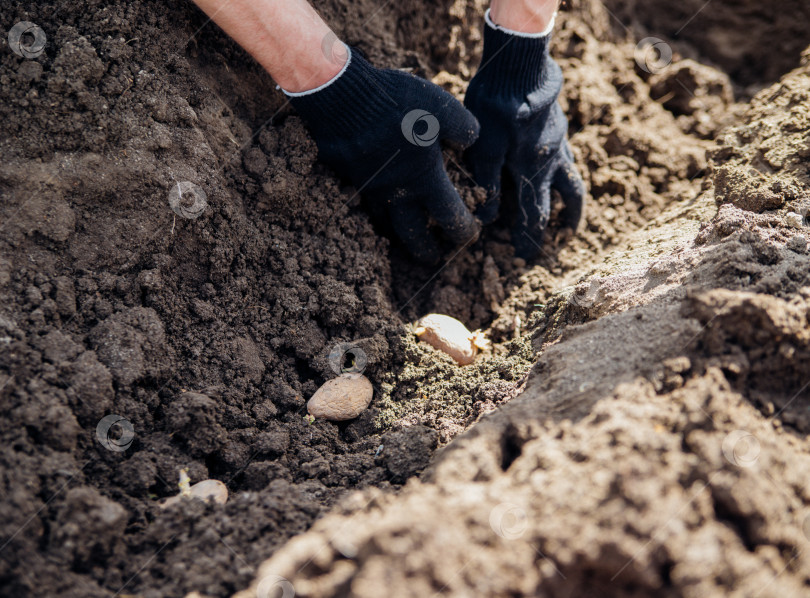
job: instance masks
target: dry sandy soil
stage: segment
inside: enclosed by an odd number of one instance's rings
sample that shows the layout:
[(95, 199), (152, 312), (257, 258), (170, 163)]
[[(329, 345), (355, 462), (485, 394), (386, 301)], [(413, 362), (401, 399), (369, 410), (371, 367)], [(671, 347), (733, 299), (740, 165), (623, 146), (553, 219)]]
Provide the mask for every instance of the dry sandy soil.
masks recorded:
[[(806, 596), (810, 588), (810, 272), (807, 267), (810, 199), (810, 42), (806, 2), (653, 2), (580, 0), (561, 14), (553, 50), (567, 78), (563, 98), (575, 154), (592, 195), (586, 220), (573, 239), (552, 227), (540, 259), (530, 264), (514, 259), (503, 222), (494, 224), (472, 247), (450, 252), (440, 269), (416, 265), (370, 221), (357, 194), (321, 165), (306, 129), (266, 74), (187, 2), (60, 0), (0, 6), (3, 41), (14, 22), (34, 21), (48, 37), (42, 55), (28, 59), (0, 49), (0, 596), (231, 596), (259, 598), (302, 596)], [(314, 3), (341, 36), (380, 66), (409, 69), (462, 96), (480, 56), (484, 0), (403, 1), (327, 0)], [(363, 349), (375, 394), (370, 410), (352, 423), (305, 422), (305, 399), (334, 374), (328, 355), (343, 342)], [(432, 310), (450, 314), (488, 333), (494, 346), (464, 369), (416, 340), (409, 323)], [(190, 501), (162, 510), (159, 502), (176, 493), (181, 468), (195, 481), (219, 478), (231, 492), (226, 505)], [(173, 189), (189, 181), (203, 190), (207, 205), (196, 220), (176, 215), (168, 204)], [(636, 43), (654, 35), (674, 50), (664, 70), (641, 68)], [(448, 170), (466, 199), (477, 195), (458, 155), (447, 152)], [(105, 436), (98, 426), (110, 414), (124, 419)]]

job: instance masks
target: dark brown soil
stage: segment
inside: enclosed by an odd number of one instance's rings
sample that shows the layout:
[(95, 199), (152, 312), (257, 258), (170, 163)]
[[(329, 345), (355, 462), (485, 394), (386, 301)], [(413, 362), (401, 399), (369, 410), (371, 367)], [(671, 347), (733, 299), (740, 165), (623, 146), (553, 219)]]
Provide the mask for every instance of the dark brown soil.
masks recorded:
[(675, 202), (645, 228), (631, 234), (588, 273), (583, 284), (553, 295), (535, 320), (535, 346), (540, 354), (521, 393), (442, 449), (422, 477), (394, 496), (372, 489), (351, 497), (263, 563), (252, 585), (233, 598), (260, 598), (270, 587), (283, 587), (313, 598), (337, 596), (550, 596), (683, 597), (732, 596), (804, 597), (810, 584), (810, 438), (810, 279), (806, 214), (810, 188), (805, 159), (810, 128), (810, 62), (754, 98), (738, 126), (724, 132), (710, 162), (712, 173), (700, 195)]
[(810, 44), (810, 32), (805, 25), (810, 17), (810, 6), (804, 0), (782, 0), (778, 2), (750, 2), (689, 0), (663, 5), (642, 0), (606, 0), (605, 4), (616, 17), (612, 24), (619, 33), (632, 32), (638, 38), (653, 36), (674, 42), (687, 56), (694, 57), (698, 55), (722, 69), (742, 87), (750, 85), (755, 89), (776, 81), (784, 73), (798, 66), (800, 53)]
[[(736, 84), (772, 80), (797, 58), (797, 52), (737, 70), (698, 44), (682, 55), (717, 60), (738, 79), (689, 59), (653, 77), (639, 71), (633, 60), (634, 43), (599, 3), (581, 2), (561, 18), (553, 47), (568, 80), (562, 103), (571, 121), (572, 144), (593, 198), (586, 222), (573, 240), (551, 231), (543, 254), (535, 265), (515, 260), (503, 227), (495, 225), (472, 247), (449, 253), (441, 269), (417, 266), (371, 224), (355, 192), (317, 162), (317, 151), (305, 128), (265, 73), (188, 3), (59, 0), (0, 7), (3, 39), (12, 23), (31, 20), (48, 35), (44, 54), (29, 60), (0, 49), (0, 434), (0, 596), (173, 596), (195, 591), (222, 597), (248, 586), (262, 560), (307, 528), (353, 488), (392, 493), (429, 463), (434, 450), (521, 392), (541, 344), (531, 344), (532, 334), (556, 338), (569, 324), (597, 317), (583, 304), (560, 304), (559, 289), (575, 282), (610, 250), (678, 203), (700, 194), (710, 140), (735, 114), (732, 90)], [(484, 3), (479, 0), (445, 1), (426, 9), (422, 0), (387, 3), (329, 0), (315, 4), (343, 38), (362, 49), (377, 65), (411, 69), (461, 94), (479, 58)], [(349, 342), (363, 349), (376, 394), (370, 410), (353, 422), (305, 422), (305, 400), (334, 373), (328, 358), (334, 347)], [(474, 365), (463, 369), (416, 341), (406, 325), (429, 311), (445, 312), (489, 333), (495, 346)], [(212, 477), (227, 483), (231, 497), (225, 506), (191, 502), (162, 511), (158, 502), (177, 493), (179, 471), (186, 468), (193, 482)], [(208, 207), (194, 220), (171, 210), (169, 194), (185, 181), (200, 186)], [(448, 152), (448, 169), (469, 202), (477, 195), (457, 156)], [(122, 416), (133, 428), (131, 445), (119, 424), (100, 442), (96, 426), (108, 415)], [(740, 212), (752, 195), (718, 175), (714, 183), (735, 190), (726, 200)], [(731, 139), (728, 157), (757, 166), (759, 159), (737, 152)], [(717, 20), (696, 19), (689, 31), (695, 38)], [(747, 344), (726, 334), (708, 346)], [(749, 307), (729, 303), (727, 324)], [(768, 248), (751, 241), (753, 248), (767, 265)], [(754, 373), (743, 369), (734, 383), (744, 384)], [(705, 233), (707, 243), (717, 239), (719, 225)], [(652, 28), (653, 17), (639, 11), (638, 19)], [(768, 191), (783, 198), (783, 186)]]

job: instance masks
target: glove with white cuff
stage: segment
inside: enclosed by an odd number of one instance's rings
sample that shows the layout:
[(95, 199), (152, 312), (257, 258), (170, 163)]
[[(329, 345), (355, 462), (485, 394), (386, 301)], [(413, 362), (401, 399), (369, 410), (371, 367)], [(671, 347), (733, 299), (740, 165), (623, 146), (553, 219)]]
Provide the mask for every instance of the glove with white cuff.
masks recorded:
[(458, 194), (446, 173), (439, 141), (450, 141), (463, 149), (471, 145), (478, 136), (479, 128), (475, 118), (459, 101), (433, 83), (404, 72), (373, 67), (355, 49), (351, 49), (347, 65), (331, 82), (311, 92), (288, 93), (292, 104), (308, 125), (319, 149), (319, 158), (352, 183), (363, 196), (374, 215), (389, 223), (414, 257), (426, 262), (435, 262), (441, 256), (437, 240), (429, 229), (429, 216), (438, 224), (449, 239), (459, 244), (477, 239), (479, 225)]
[(549, 54), (549, 41), (553, 20), (546, 32), (533, 35), (511, 31), (494, 24), (487, 10), (481, 66), (469, 85), (464, 104), (477, 118), (481, 127), (479, 139), (467, 152), (465, 158), (477, 183), (488, 190), (488, 200), (476, 213), (486, 225), (498, 217), (501, 200), (501, 175), (510, 177), (516, 194), (517, 214), (512, 229), (512, 241), (517, 255), (524, 258), (534, 257), (540, 250), (550, 214), (551, 189), (557, 189), (566, 205), (561, 215), (563, 225), (575, 230), (581, 218), (586, 190), (575, 164), (567, 138), (567, 120), (557, 100), (563, 83), (562, 71)]

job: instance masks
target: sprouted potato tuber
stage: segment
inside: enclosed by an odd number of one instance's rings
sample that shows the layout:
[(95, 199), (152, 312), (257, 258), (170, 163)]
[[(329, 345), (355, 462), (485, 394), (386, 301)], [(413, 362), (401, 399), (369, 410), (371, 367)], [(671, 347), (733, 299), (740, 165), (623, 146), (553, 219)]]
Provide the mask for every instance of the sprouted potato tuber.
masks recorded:
[(228, 491), (226, 486), (222, 481), (212, 479), (204, 480), (191, 486), (186, 468), (180, 471), (180, 480), (178, 484), (180, 491), (178, 495), (169, 498), (161, 504), (161, 508), (166, 508), (172, 505), (176, 504), (185, 499), (196, 498), (205, 501), (212, 499), (219, 504), (225, 504), (228, 498)]
[(479, 349), (485, 349), (489, 346), (489, 342), (480, 331), (470, 332), (464, 324), (452, 317), (440, 314), (429, 314), (418, 321), (416, 325), (415, 334), (421, 340), (426, 342), (435, 348), (444, 352), (454, 359), (460, 365), (472, 364)]

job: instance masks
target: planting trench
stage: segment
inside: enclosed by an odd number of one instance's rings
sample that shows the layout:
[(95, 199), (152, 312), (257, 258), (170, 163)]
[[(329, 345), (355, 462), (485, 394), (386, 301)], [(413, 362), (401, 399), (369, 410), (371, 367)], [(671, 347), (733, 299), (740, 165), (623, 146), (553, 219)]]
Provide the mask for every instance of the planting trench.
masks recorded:
[[(532, 594), (703, 595), (709, 592), (799, 595), (808, 582), (806, 458), (807, 304), (806, 243), (785, 214), (806, 211), (808, 74), (805, 65), (746, 106), (740, 102), (796, 65), (808, 40), (775, 7), (738, 11), (757, 40), (763, 30), (781, 41), (771, 60), (719, 55), (702, 30), (722, 39), (729, 4), (715, 0), (678, 34), (657, 22), (661, 14), (624, 2), (577, 2), (561, 15), (553, 48), (567, 78), (563, 98), (575, 154), (592, 195), (586, 221), (574, 239), (551, 227), (542, 256), (532, 265), (514, 259), (502, 224), (437, 269), (417, 266), (373, 227), (354, 193), (318, 162), (314, 144), (269, 77), (186, 3), (61, 1), (0, 8), (1, 24), (32, 20), (48, 34), (45, 53), (31, 61), (4, 51), (0, 57), (1, 152), (0, 363), (1, 407), (0, 595), (229, 595), (253, 584), (248, 596), (289, 582), (299, 595), (528, 595)], [(378, 65), (411, 69), (461, 94), (478, 61), (484, 1), (460, 0), (426, 11), (423, 3), (316, 2), (341, 37), (358, 46)], [(305, 398), (334, 374), (328, 355), (345, 341), (363, 349), (376, 396), (366, 414), (346, 424), (304, 421)], [(434, 310), (487, 330), (494, 348), (465, 369), (416, 341), (406, 324)], [(220, 478), (232, 494), (226, 506), (191, 502), (162, 511), (158, 502), (174, 494), (183, 467), (192, 479)], [(647, 73), (635, 60), (637, 38), (664, 37), (675, 51), (673, 65), (659, 73)], [(203, 189), (208, 206), (197, 220), (179, 217), (168, 207), (171, 188), (187, 180)], [(98, 441), (97, 426), (110, 413), (130, 421), (134, 435), (125, 450)], [(467, 201), (477, 196), (458, 156), (447, 153), (448, 170)]]

